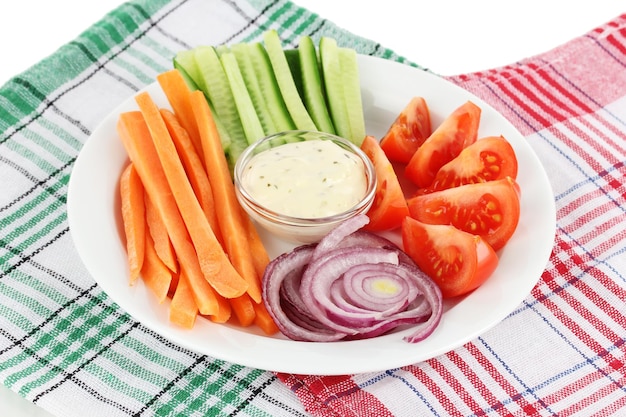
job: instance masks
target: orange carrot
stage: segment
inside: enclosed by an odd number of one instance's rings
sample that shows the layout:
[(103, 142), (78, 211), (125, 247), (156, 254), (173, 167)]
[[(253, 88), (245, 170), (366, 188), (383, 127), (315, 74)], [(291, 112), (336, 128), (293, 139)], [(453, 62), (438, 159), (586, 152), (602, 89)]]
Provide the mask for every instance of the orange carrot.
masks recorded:
[(234, 298), (229, 300), (233, 311), (235, 316), (238, 320), (239, 324), (245, 327), (252, 325), (254, 323), (256, 312), (255, 314), (254, 303), (247, 293), (239, 297)]
[(137, 171), (147, 193), (154, 203), (165, 224), (181, 266), (185, 264), (187, 277), (191, 285), (199, 311), (203, 314), (218, 314), (220, 305), (213, 289), (205, 278), (201, 270), (195, 250), (174, 199), (156, 152), (146, 123), (141, 113), (137, 111), (121, 113), (117, 126), (118, 132), (127, 152)]
[(184, 328), (192, 328), (198, 314), (198, 308), (193, 296), (193, 292), (184, 268), (184, 265), (180, 273), (177, 287), (171, 301), (169, 315), (170, 321)]
[(248, 293), (255, 302), (261, 302), (261, 290), (260, 279), (257, 273), (250, 255), (250, 247), (247, 237), (247, 230), (243, 221), (241, 209), (237, 200), (227, 161), (223, 150), (218, 132), (208, 104), (202, 92), (198, 90), (191, 93), (192, 108), (196, 117), (196, 121), (199, 129), (207, 172), (212, 188), (218, 217), (226, 251), (230, 258), (231, 262), (248, 284)]
[(184, 128), (188, 133), (191, 140), (201, 160), (203, 159), (201, 140), (189, 98), (190, 90), (183, 77), (177, 69), (173, 69), (157, 75), (157, 80), (166, 96), (176, 115)]
[(164, 223), (152, 201), (146, 193), (145, 200), (145, 211), (146, 221), (149, 233), (148, 234), (153, 243), (155, 252), (161, 260), (171, 271), (176, 272), (178, 271), (178, 264), (174, 250), (168, 233)]
[(169, 269), (158, 255), (155, 249), (154, 242), (149, 232), (146, 232), (145, 256), (141, 272), (141, 276), (145, 284), (153, 293), (156, 297), (158, 302), (161, 303), (166, 299), (172, 282), (172, 271)]
[(230, 303), (231, 299), (227, 299), (218, 295), (219, 310), (217, 314), (209, 315), (208, 318), (212, 321), (216, 323), (225, 323), (231, 318), (232, 310)]
[(237, 297), (247, 290), (248, 284), (233, 266), (216, 237), (194, 193), (169, 133), (158, 108), (148, 93), (144, 92), (134, 97), (145, 120), (149, 130), (166, 178), (196, 251), (200, 265), (205, 277), (214, 289), (221, 295), (227, 298)]
[(250, 256), (253, 262), (257, 275), (260, 280), (263, 276), (266, 268), (270, 261), (269, 256), (254, 224), (246, 212), (241, 208), (241, 215), (246, 227), (247, 234), (247, 238), (250, 248)]
[(121, 211), (126, 239), (127, 254), (130, 273), (130, 283), (133, 284), (139, 276), (144, 259), (145, 247), (145, 217), (144, 194), (143, 185), (132, 162), (123, 170), (120, 179)]
[(265, 303), (254, 303), (255, 313), (256, 313), (254, 322), (265, 334), (270, 335), (277, 333), (279, 330), (266, 308)]
[(215, 235), (219, 242), (223, 242), (217, 218), (213, 196), (212, 189), (203, 164), (194, 146), (191, 141), (186, 129), (184, 129), (176, 115), (167, 109), (160, 109), (161, 114), (165, 122), (189, 178), (191, 185), (203, 211)]

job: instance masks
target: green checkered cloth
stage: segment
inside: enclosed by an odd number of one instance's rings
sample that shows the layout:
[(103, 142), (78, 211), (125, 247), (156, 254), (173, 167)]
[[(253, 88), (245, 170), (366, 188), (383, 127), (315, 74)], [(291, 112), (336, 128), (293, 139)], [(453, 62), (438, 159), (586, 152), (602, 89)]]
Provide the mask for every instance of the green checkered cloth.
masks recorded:
[(353, 35), (317, 15), (284, 0), (132, 0), (109, 13), (74, 40), (0, 88), (0, 381), (12, 390), (58, 416), (207, 416), (307, 416), (297, 397), (270, 372), (244, 367), (186, 350), (143, 326), (121, 309), (97, 286), (80, 261), (67, 223), (66, 196), (71, 170), (81, 148), (99, 122), (124, 100), (155, 80), (156, 75), (171, 68), (174, 53), (202, 44), (226, 44), (258, 40), (266, 29), (276, 28), (287, 45), (295, 45), (299, 35), (330, 36), (362, 53), (403, 62), (402, 58), (377, 43)]

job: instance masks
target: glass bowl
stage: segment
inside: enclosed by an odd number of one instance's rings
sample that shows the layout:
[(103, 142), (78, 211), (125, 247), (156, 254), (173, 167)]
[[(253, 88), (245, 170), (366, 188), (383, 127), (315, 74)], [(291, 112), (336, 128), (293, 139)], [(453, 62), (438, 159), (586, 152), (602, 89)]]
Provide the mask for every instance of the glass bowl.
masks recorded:
[[(295, 130), (282, 132), (268, 136), (249, 146), (239, 157), (234, 168), (234, 180), (237, 198), (245, 211), (250, 215), (254, 222), (275, 236), (288, 241), (301, 244), (317, 242), (331, 230), (340, 223), (359, 214), (365, 214), (372, 205), (376, 189), (376, 174), (372, 163), (365, 153), (359, 148), (346, 139), (327, 133), (312, 131)], [(311, 141), (312, 140), (330, 141), (344, 150), (355, 156), (357, 160), (361, 162), (365, 181), (363, 194), (354, 205), (334, 214), (318, 216), (308, 216), (299, 217), (275, 211), (262, 204), (247, 187), (246, 174), (246, 168), (254, 157), (261, 152), (295, 142)], [(289, 173), (289, 178), (284, 180), (290, 184), (298, 184), (297, 173)], [(340, 187), (333, 192), (345, 194), (351, 191)], [(310, 156), (311, 152), (303, 152), (302, 158)]]

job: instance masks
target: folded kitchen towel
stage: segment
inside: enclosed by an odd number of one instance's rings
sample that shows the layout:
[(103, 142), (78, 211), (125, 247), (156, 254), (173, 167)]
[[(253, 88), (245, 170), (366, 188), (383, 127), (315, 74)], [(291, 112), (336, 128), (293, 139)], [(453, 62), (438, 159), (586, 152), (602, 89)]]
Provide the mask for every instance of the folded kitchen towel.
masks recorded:
[(523, 133), (549, 172), (557, 204), (558, 228), (554, 251), (540, 282), (522, 304), (494, 329), (453, 351), (423, 363), (377, 373), (327, 377), (279, 374), (233, 364), (184, 349), (136, 322), (103, 292), (84, 268), (73, 244), (67, 222), (66, 195), (73, 164), (89, 135), (110, 111), (170, 67), (175, 52), (202, 44), (220, 44), (257, 40), (266, 29), (276, 28), (286, 44), (296, 45), (299, 34), (328, 35), (359, 52), (401, 62), (407, 61), (379, 44), (347, 32), (328, 21), (288, 1), (252, 0), (135, 0), (120, 6), (55, 53), (0, 87), (0, 382), (58, 416), (232, 416), (610, 415), (626, 404), (625, 371), (626, 297), (623, 254), (626, 247), (624, 201), (626, 94), (626, 15), (547, 53), (503, 68), (448, 78), (496, 107)]

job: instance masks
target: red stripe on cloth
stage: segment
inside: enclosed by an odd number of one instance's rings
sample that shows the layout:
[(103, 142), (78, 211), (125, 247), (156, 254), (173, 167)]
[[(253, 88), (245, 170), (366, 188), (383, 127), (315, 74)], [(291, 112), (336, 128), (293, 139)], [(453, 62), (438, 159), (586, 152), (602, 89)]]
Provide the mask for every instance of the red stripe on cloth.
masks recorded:
[[(626, 398), (623, 394), (623, 388), (626, 381), (626, 376), (617, 374), (615, 368), (608, 366), (603, 369), (598, 369), (555, 391), (541, 400), (542, 403), (555, 405), (553, 411), (558, 412), (558, 417), (566, 417), (575, 415), (591, 407), (597, 402), (613, 394), (619, 399), (618, 403), (623, 403)], [(580, 392), (584, 392), (584, 396), (563, 409), (559, 409), (558, 405), (571, 397), (580, 397)], [(605, 380), (607, 375), (615, 374), (616, 378), (612, 381), (608, 381), (598, 387), (598, 381)], [(611, 407), (612, 411), (618, 411), (617, 404), (614, 403)], [(602, 414), (597, 415), (609, 416), (615, 413)], [(540, 403), (535, 404), (540, 407)]]
[[(454, 404), (447, 393), (439, 386), (421, 366), (417, 365), (410, 365), (403, 368), (405, 370), (413, 374), (424, 387), (434, 396), (444, 409), (447, 414), (445, 415), (452, 417), (463, 415)], [(432, 359), (426, 363), (431, 366)]]
[[(503, 416), (508, 416), (511, 414), (506, 410), (504, 409), (503, 405), (491, 391), (485, 383), (472, 368), (456, 351), (453, 351), (446, 354), (446, 355), (470, 382), (473, 386), (480, 394), (487, 404), (488, 404), (498, 413)], [(485, 413), (482, 407), (474, 406), (474, 407), (470, 405), (470, 407), (477, 417), (485, 415)]]
[[(475, 413), (481, 410), (482, 408), (472, 397), (472, 396), (465, 388), (463, 382), (458, 380), (438, 359), (429, 360), (429, 365), (438, 373), (447, 384), (451, 387), (453, 392), (464, 402), (471, 411)], [(469, 380), (473, 386), (474, 381)]]
[[(506, 376), (502, 374), (490, 359), (485, 356), (483, 352), (474, 343), (469, 343), (464, 346), (474, 357), (477, 361), (490, 376), (495, 383), (505, 392), (509, 399), (513, 400), (518, 407), (523, 410), (528, 410), (531, 405), (522, 394), (518, 391), (514, 385), (510, 383)], [(491, 404), (501, 415), (504, 411), (500, 411), (499, 406), (503, 402), (501, 402)], [(507, 416), (511, 414), (506, 413)]]
[(299, 375), (282, 373), (276, 373), (277, 377), (291, 389), (298, 397), (308, 412), (319, 417), (394, 417), (383, 403), (375, 396), (361, 389), (354, 381), (350, 375), (332, 376)]

